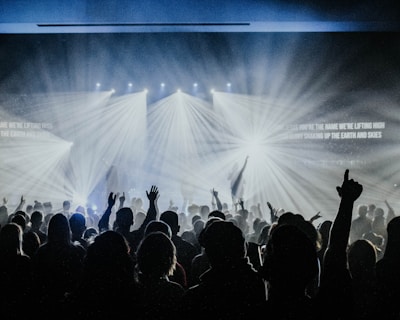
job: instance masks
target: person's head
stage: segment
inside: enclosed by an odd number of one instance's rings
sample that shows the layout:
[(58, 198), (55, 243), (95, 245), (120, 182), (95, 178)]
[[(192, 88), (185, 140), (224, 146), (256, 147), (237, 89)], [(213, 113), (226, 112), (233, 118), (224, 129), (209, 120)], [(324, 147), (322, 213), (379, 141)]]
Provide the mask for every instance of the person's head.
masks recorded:
[(376, 207), (374, 211), (374, 216), (377, 217), (383, 217), (384, 215), (384, 209), (380, 207)]
[(68, 219), (62, 213), (59, 213), (52, 215), (49, 221), (47, 233), (48, 237), (47, 238), (48, 243), (54, 242), (71, 243), (71, 233)]
[(41, 244), (41, 241), (37, 233), (33, 231), (29, 231), (23, 234), (23, 242), (22, 244), (24, 253), (32, 258), (35, 254)]
[(219, 218), (214, 218), (216, 220), (209, 224), (201, 233), (199, 239), (200, 244), (205, 250), (211, 266), (216, 267), (221, 267), (225, 265), (229, 265), (245, 258), (247, 252), (247, 248), (244, 236), (240, 228), (234, 225), (232, 222), (220, 220)]
[(200, 215), (201, 214), (196, 214), (192, 216), (191, 220), (191, 224), (194, 225), (194, 223), (198, 220), (202, 219)]
[(156, 231), (162, 232), (168, 236), (170, 238), (172, 237), (172, 233), (171, 229), (168, 224), (163, 221), (155, 220), (151, 220), (147, 225), (145, 229), (144, 236), (147, 236), (149, 233), (154, 232), (158, 232)]
[(133, 276), (134, 272), (134, 263), (129, 253), (130, 249), (127, 240), (122, 235), (115, 231), (109, 230), (96, 236), (93, 242), (88, 247), (84, 263), (84, 269), (86, 274), (91, 277), (100, 278), (100, 281), (106, 281), (120, 277), (124, 278)]
[(178, 234), (179, 230), (180, 230), (178, 214), (175, 212), (171, 210), (168, 210), (161, 213), (160, 217), (160, 221), (163, 221), (169, 225), (171, 229), (172, 233), (172, 235), (174, 235)]
[(134, 206), (136, 210), (141, 210), (143, 205), (143, 201), (142, 198), (138, 197), (139, 198), (135, 198), (134, 201)]
[(17, 224), (21, 227), (23, 231), (26, 229), (26, 221), (25, 217), (21, 214), (20, 213), (16, 213), (11, 220), (11, 222), (13, 222)]
[(367, 207), (368, 209), (368, 213), (372, 216), (373, 216), (376, 206), (374, 203), (370, 203), (370, 205), (369, 203)]
[(361, 217), (365, 217), (367, 215), (368, 211), (368, 206), (366, 205), (359, 205), (358, 207), (358, 211), (357, 211), (359, 216)]
[(139, 228), (142, 224), (146, 218), (146, 213), (145, 213), (142, 211), (137, 211), (135, 215), (134, 216), (134, 225), (138, 227)]
[(177, 261), (176, 256), (176, 250), (175, 246), (169, 237), (164, 233), (160, 231), (152, 232), (145, 236), (140, 243), (136, 253), (139, 272), (146, 277), (158, 278), (172, 275), (175, 269)]
[(120, 209), (116, 212), (116, 216), (115, 223), (118, 229), (129, 230), (131, 226), (132, 226), (134, 222), (134, 218), (132, 209), (128, 207), (124, 207)]
[(400, 249), (400, 216), (397, 216), (392, 219), (391, 219), (387, 225), (387, 238), (385, 250), (384, 255), (387, 258), (393, 258), (398, 259), (398, 253)]
[(30, 220), (31, 222), (31, 226), (38, 227), (40, 227), (43, 222), (43, 213), (40, 211), (36, 210), (32, 212)]
[(68, 200), (64, 200), (62, 206), (64, 211), (68, 212), (70, 210), (71, 206), (71, 202)]
[(94, 241), (95, 237), (99, 234), (98, 233), (97, 229), (93, 227), (86, 228), (83, 234), (83, 238), (90, 244)]
[(309, 283), (311, 283), (319, 273), (319, 266), (317, 253), (315, 245), (305, 233), (296, 226), (291, 224), (278, 224), (271, 230), (269, 239), (266, 248), (266, 253), (264, 257), (263, 270), (263, 276), (271, 285), (275, 290), (294, 288), (300, 288), (305, 289)]
[(349, 270), (353, 278), (358, 277), (363, 274), (367, 273), (371, 274), (375, 270), (375, 266), (377, 259), (377, 254), (376, 247), (368, 240), (364, 239), (360, 239), (355, 241), (349, 245), (347, 252), (347, 256), (348, 260)]
[(208, 214), (208, 218), (213, 217), (218, 217), (222, 219), (222, 220), (226, 220), (226, 216), (225, 215), (222, 211), (218, 210), (214, 210), (212, 211)]
[(210, 212), (210, 207), (206, 205), (202, 205), (200, 208), (200, 214), (203, 220), (207, 220), (208, 215)]
[(44, 202), (43, 205), (43, 209), (45, 214), (52, 213), (53, 209), (52, 204), (51, 202)]
[(75, 212), (78, 212), (83, 214), (84, 215), (86, 214), (86, 210), (84, 206), (80, 205), (78, 205), (75, 210)]
[(197, 219), (193, 226), (193, 230), (196, 236), (197, 237), (198, 237), (200, 233), (204, 228), (206, 223), (203, 219), (199, 219), (198, 221)]
[(34, 202), (33, 209), (36, 210), (44, 212), (44, 207), (42, 203), (38, 201), (35, 200)]
[(0, 230), (0, 252), (4, 254), (19, 254), (23, 253), (22, 246), (23, 233), (22, 228), (17, 224), (12, 222), (4, 225)]
[(25, 207), (27, 208), (25, 209), (27, 214), (30, 215), (31, 215), (34, 209), (33, 210), (33, 205), (29, 204)]
[(69, 219), (69, 222), (71, 231), (74, 235), (78, 235), (82, 236), (86, 228), (86, 220), (85, 216), (82, 213), (76, 212), (74, 213), (73, 213)]

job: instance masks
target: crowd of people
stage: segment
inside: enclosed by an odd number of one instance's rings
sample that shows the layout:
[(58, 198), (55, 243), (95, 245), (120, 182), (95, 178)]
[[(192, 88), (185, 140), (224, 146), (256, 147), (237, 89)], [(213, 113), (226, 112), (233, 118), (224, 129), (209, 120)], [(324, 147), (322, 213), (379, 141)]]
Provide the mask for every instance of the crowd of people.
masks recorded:
[(146, 192), (148, 208), (139, 197), (128, 204), (124, 194), (109, 192), (106, 209), (98, 214), (89, 208), (79, 207), (72, 210), (70, 201), (64, 201), (62, 210), (54, 213), (51, 202), (27, 204), (23, 196), (18, 207), (11, 211), (6, 202), (0, 208), (0, 310), (5, 319), (20, 319), (27, 317), (78, 319), (274, 319), (400, 319), (400, 218), (386, 200), (386, 209), (373, 204), (356, 204), (363, 190), (363, 185), (348, 176), (350, 171), (346, 169), (341, 185), (331, 188), (339, 196), (336, 218), (316, 223), (322, 217), (318, 214), (307, 220), (301, 213), (275, 209), (268, 201), (268, 216), (262, 213), (260, 204), (245, 209), (243, 198), (231, 209), (219, 199), (217, 190), (212, 189), (212, 203), (201, 205), (190, 204), (187, 212), (181, 212), (172, 205), (164, 211), (159, 210), (157, 202), (162, 194), (154, 184)]

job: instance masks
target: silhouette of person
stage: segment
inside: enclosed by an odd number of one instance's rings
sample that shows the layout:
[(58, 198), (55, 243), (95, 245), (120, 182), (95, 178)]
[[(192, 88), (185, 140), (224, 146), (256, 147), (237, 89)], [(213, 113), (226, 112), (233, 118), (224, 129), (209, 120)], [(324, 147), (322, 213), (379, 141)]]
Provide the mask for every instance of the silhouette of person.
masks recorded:
[(173, 273), (176, 266), (176, 250), (175, 246), (169, 237), (164, 232), (156, 231), (148, 234), (143, 238), (136, 253), (139, 276), (139, 286), (140, 292), (137, 298), (140, 302), (140, 309), (145, 319), (171, 319), (176, 318), (179, 314), (180, 301), (185, 291), (183, 287), (179, 284), (168, 279)]
[(59, 312), (59, 308), (61, 308), (66, 294), (76, 289), (79, 280), (82, 275), (83, 261), (86, 251), (81, 245), (75, 244), (71, 241), (71, 231), (67, 217), (61, 213), (57, 213), (52, 216), (49, 222), (47, 242), (40, 246), (32, 260), (34, 273), (34, 288), (37, 301), (37, 306), (43, 316), (48, 317), (56, 316)]
[(96, 236), (93, 243), (88, 246), (86, 255), (84, 259), (83, 275), (75, 289), (67, 297), (64, 304), (64, 312), (68, 319), (90, 320), (91, 319), (121, 319), (134, 312), (140, 311), (135, 308), (137, 292), (137, 286), (135, 272), (135, 263), (130, 254), (129, 244), (121, 234), (112, 230), (108, 230)]
[(230, 185), (232, 201), (233, 206), (238, 203), (239, 200), (243, 198), (244, 194), (244, 187), (245, 181), (243, 177), (244, 172), (247, 165), (248, 160), (249, 156), (247, 156), (242, 167), (239, 169), (237, 164), (235, 164), (228, 176), (228, 178), (230, 181)]
[(248, 261), (246, 254), (246, 242), (242, 231), (230, 221), (214, 221), (203, 231), (200, 241), (205, 250), (211, 267), (204, 273), (200, 276), (200, 283), (189, 288), (185, 293), (183, 300), (184, 316), (189, 318), (208, 319), (246, 319), (251, 317), (256, 307), (265, 302), (266, 296), (266, 290), (264, 282), (261, 276), (252, 266)]
[(21, 319), (27, 317), (29, 313), (29, 303), (31, 299), (32, 279), (32, 263), (30, 257), (24, 253), (22, 245), (23, 237), (23, 233), (22, 228), (17, 224), (12, 222), (4, 225), (0, 231), (0, 277), (1, 289), (0, 308), (2, 316), (6, 319)]

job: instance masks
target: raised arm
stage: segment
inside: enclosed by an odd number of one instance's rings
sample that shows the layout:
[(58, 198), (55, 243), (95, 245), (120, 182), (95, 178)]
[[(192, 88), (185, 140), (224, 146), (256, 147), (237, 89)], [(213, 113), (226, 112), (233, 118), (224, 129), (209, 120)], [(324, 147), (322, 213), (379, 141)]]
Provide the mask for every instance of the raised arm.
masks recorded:
[(312, 223), (316, 220), (322, 217), (320, 213), (320, 211), (318, 211), (315, 215), (310, 218), (309, 221)]
[(121, 196), (118, 197), (119, 201), (119, 205), (118, 210), (122, 208), (124, 205), (126, 199), (124, 191)]
[(106, 231), (110, 229), (109, 226), (110, 214), (111, 216), (112, 209), (115, 204), (117, 196), (112, 192), (110, 192), (108, 199), (108, 205), (105, 211), (100, 219), (98, 223), (98, 228), (100, 233)]
[(347, 248), (352, 218), (352, 214), (354, 203), (361, 194), (363, 189), (362, 185), (352, 179), (349, 181), (349, 170), (346, 169), (343, 182), (341, 186), (335, 187), (340, 197), (340, 202), (338, 211), (331, 228), (328, 246), (323, 259), (322, 271), (320, 283), (320, 287), (318, 291), (318, 301), (317, 306), (321, 308), (321, 312), (329, 312), (329, 319), (347, 319), (350, 313), (349, 312), (353, 304), (353, 299), (351, 276), (347, 264)]
[(337, 263), (339, 257), (341, 263), (346, 264), (346, 253), (351, 225), (354, 202), (358, 199), (361, 194), (363, 189), (362, 185), (352, 179), (349, 180), (349, 170), (346, 169), (343, 182), (341, 186), (337, 186), (336, 189), (340, 198), (341, 198), (338, 212), (332, 225), (328, 247), (326, 255), (331, 255)]
[(249, 156), (247, 156), (243, 165), (237, 176), (232, 185), (231, 190), (232, 194), (236, 196), (240, 185), (242, 181), (242, 177), (245, 169), (246, 168)]
[(267, 205), (270, 211), (270, 223), (272, 224), (278, 220), (278, 217), (276, 213), (276, 209), (274, 209), (270, 202), (267, 202)]
[(14, 213), (16, 213), (18, 211), (23, 210), (23, 207), (26, 201), (23, 195), (22, 195), (20, 199), (20, 202), (16, 208), (15, 207)]
[(150, 191), (146, 191), (146, 194), (149, 201), (149, 207), (147, 211), (146, 217), (145, 219), (139, 228), (137, 232), (143, 237), (144, 233), (146, 227), (150, 221), (157, 220), (159, 213), (159, 211), (157, 201), (159, 197), (159, 194), (158, 187), (154, 185), (152, 185)]
[[(222, 211), (222, 204), (218, 196), (218, 191), (216, 191), (213, 187), (212, 192), (213, 198), (214, 198), (216, 202), (216, 206), (217, 210)], [(213, 209), (215, 209), (214, 207)]]
[(384, 201), (388, 209), (388, 211), (386, 219), (386, 225), (396, 216), (395, 213), (394, 209), (392, 207), (388, 202), (386, 199), (385, 201)]

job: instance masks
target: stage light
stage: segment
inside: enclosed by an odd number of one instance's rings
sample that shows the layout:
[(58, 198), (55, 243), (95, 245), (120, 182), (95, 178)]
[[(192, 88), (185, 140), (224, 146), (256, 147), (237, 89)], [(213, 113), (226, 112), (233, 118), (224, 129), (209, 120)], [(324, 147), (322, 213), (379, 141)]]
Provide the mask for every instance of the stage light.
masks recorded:
[(128, 83), (128, 87), (132, 87), (134, 85), (132, 83)]
[(198, 87), (198, 83), (194, 83), (193, 86), (193, 87), (197, 88), (195, 87)]
[(231, 87), (231, 83), (229, 82), (225, 85), (229, 88)]
[(163, 89), (165, 87), (165, 83), (161, 83), (160, 85)]
[(215, 93), (215, 89), (211, 89), (210, 92), (212, 94), (214, 94)]
[(177, 93), (180, 93), (181, 91), (181, 89), (177, 89)]
[(114, 94), (116, 91), (113, 87), (111, 90), (111, 94)]
[(101, 83), (97, 82), (96, 85), (97, 88), (101, 87)]

